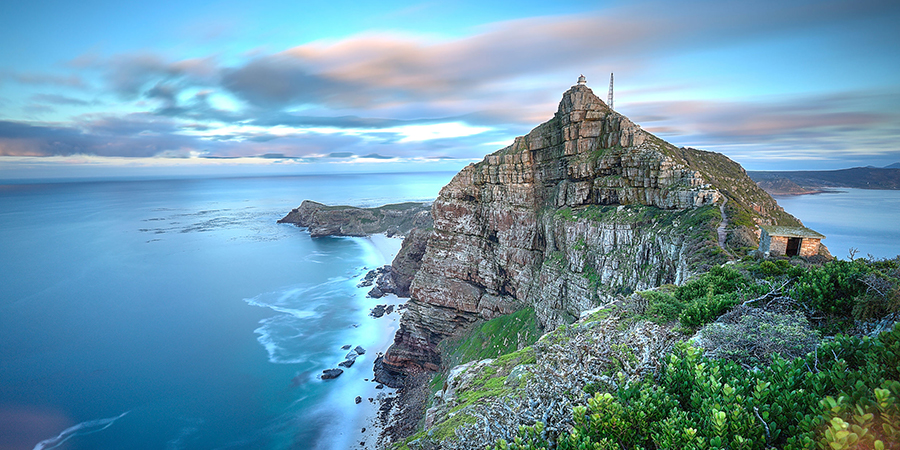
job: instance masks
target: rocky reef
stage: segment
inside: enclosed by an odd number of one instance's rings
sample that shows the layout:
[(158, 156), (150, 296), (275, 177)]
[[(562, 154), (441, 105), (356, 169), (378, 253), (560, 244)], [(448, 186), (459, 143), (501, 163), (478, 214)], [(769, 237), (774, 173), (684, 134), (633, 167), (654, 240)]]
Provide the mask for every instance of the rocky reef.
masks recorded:
[(397, 234), (406, 236), (413, 228), (420, 227), (427, 228), (431, 226), (430, 204), (413, 202), (387, 205), (375, 208), (364, 208), (349, 206), (330, 206), (310, 200), (304, 200), (299, 207), (294, 209), (277, 223), (289, 223), (308, 228), (311, 237), (332, 236), (365, 236), (378, 233), (385, 233), (390, 236)]
[[(440, 193), (432, 208), (434, 224), (409, 290), (411, 298), (393, 344), (381, 362), (385, 371), (398, 375), (435, 371), (442, 365), (438, 343), (480, 320), (487, 320), (532, 306), (542, 327), (549, 328), (574, 321), (584, 311), (633, 291), (669, 283), (676, 284), (755, 245), (757, 224), (799, 225), (800, 221), (784, 212), (771, 197), (759, 188), (739, 165), (721, 154), (674, 146), (645, 131), (625, 117), (610, 109), (585, 86), (577, 85), (565, 92), (554, 117), (508, 146), (463, 169)], [(721, 245), (716, 238), (716, 226), (727, 223)]]

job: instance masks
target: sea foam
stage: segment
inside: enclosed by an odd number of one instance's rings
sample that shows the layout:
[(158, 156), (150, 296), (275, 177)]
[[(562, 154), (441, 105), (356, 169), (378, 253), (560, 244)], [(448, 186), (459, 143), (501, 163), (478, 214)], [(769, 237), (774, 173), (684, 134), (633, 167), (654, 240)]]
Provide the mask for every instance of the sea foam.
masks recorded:
[(64, 430), (57, 436), (49, 439), (44, 440), (35, 445), (34, 450), (50, 450), (58, 447), (70, 439), (77, 436), (90, 434), (102, 431), (111, 426), (119, 419), (123, 417), (131, 411), (127, 411), (117, 416), (108, 418), (85, 421)]

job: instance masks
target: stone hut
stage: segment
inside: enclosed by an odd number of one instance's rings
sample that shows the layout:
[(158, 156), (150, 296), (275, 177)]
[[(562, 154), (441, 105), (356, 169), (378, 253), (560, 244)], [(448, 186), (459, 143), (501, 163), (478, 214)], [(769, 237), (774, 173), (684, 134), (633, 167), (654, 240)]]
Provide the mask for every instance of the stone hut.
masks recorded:
[(791, 226), (760, 226), (761, 230), (760, 238), (759, 251), (768, 256), (802, 256), (806, 257), (818, 255), (820, 243), (825, 236), (808, 228)]

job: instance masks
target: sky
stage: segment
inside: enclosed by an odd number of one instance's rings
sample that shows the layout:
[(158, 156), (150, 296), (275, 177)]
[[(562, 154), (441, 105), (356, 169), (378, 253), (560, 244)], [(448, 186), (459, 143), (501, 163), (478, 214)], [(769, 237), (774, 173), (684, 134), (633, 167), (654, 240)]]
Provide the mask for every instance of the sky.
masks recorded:
[(0, 179), (189, 174), (267, 174), (455, 170), (501, 148), (553, 116), (563, 92), (583, 73), (595, 94), (606, 101), (610, 73), (615, 73), (615, 110), (672, 144), (724, 153), (750, 170), (834, 169), (900, 163), (900, 5), (896, 0), (660, 1), (377, 1), (169, 1), (139, 2), (34, 0), (0, 3)]

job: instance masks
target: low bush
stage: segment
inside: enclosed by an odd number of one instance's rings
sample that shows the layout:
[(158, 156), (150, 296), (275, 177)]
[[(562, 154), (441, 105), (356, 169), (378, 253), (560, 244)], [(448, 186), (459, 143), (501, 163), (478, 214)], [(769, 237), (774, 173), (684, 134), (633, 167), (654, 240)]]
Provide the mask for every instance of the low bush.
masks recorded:
[(757, 370), (747, 370), (731, 361), (705, 358), (699, 349), (679, 343), (656, 377), (630, 384), (624, 383), (615, 392), (595, 393), (586, 404), (574, 409), (571, 432), (563, 435), (555, 442), (548, 441), (541, 422), (531, 427), (522, 427), (512, 442), (499, 441), (493, 449), (531, 449), (548, 448), (569, 449), (751, 449), (782, 448), (786, 450), (813, 449), (900, 449), (900, 381), (900, 324), (874, 339), (838, 336), (804, 357), (789, 359), (775, 358), (770, 366)]
[(715, 322), (705, 325), (698, 334), (702, 346), (706, 351), (706, 355), (714, 358), (731, 360), (745, 366), (757, 366), (767, 364), (775, 354), (785, 358), (797, 358), (805, 355), (814, 349), (821, 339), (819, 332), (813, 329), (805, 317), (798, 312), (778, 313), (764, 310), (760, 308), (738, 307)]

